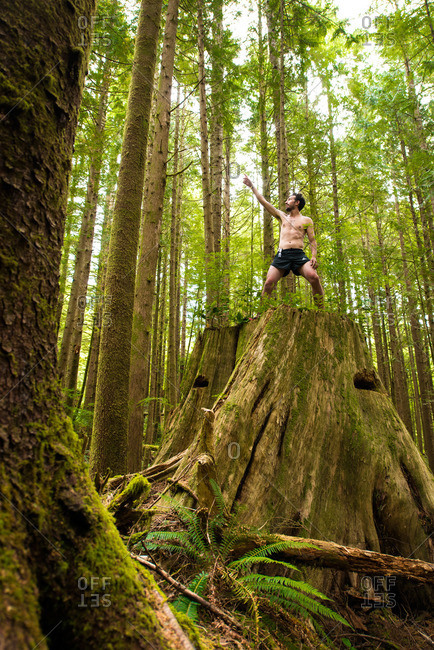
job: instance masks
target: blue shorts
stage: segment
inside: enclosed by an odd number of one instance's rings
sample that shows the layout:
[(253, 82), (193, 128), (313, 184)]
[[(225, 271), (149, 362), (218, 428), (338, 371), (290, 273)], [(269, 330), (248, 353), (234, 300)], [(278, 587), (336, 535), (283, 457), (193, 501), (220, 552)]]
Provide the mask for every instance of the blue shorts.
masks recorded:
[(271, 264), (273, 266), (280, 270), (284, 271), (283, 276), (284, 277), (288, 275), (291, 270), (295, 275), (300, 276), (299, 268), (309, 261), (310, 261), (302, 249), (279, 249), (277, 254)]

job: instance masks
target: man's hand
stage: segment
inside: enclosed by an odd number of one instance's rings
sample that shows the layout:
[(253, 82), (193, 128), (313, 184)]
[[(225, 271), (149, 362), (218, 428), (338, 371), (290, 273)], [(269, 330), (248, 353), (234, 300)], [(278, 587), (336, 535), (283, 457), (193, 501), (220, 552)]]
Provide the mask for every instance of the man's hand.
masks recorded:
[(250, 188), (254, 187), (253, 186), (253, 183), (251, 181), (247, 176), (248, 175), (244, 175), (243, 182), (244, 184)]
[(316, 257), (313, 256), (310, 261), (311, 266), (315, 269), (318, 267), (318, 263)]

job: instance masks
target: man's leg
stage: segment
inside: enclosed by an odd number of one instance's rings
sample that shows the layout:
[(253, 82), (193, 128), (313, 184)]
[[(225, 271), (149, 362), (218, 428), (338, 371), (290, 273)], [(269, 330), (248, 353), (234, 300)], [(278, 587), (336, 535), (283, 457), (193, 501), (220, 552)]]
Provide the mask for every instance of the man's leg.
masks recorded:
[(263, 298), (271, 295), (278, 281), (283, 277), (284, 271), (273, 266), (270, 266), (267, 275), (266, 279), (261, 296)]
[(313, 295), (314, 302), (317, 307), (321, 309), (324, 307), (324, 291), (320, 282), (319, 276), (309, 261), (302, 266), (298, 269), (299, 273), (311, 284)]

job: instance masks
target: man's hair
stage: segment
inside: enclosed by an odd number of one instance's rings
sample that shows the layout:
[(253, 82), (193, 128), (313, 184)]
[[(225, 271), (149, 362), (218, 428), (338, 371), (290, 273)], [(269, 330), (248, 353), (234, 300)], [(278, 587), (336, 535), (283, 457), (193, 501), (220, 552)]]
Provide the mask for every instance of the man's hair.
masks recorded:
[(295, 197), (295, 200), (299, 202), (299, 205), (298, 208), (300, 212), (304, 207), (306, 202), (304, 197), (303, 197), (302, 193), (294, 193)]

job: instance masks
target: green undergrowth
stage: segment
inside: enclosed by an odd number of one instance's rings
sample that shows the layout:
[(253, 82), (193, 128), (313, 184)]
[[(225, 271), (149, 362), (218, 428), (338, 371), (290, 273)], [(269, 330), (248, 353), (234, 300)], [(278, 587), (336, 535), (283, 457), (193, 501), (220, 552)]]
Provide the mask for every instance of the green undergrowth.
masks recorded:
[[(294, 573), (299, 574), (298, 568), (282, 559), (282, 552), (291, 547), (310, 547), (309, 543), (299, 542), (279, 541), (261, 544), (259, 532), (253, 531), (260, 546), (237, 556), (237, 551), (252, 531), (238, 525), (238, 511), (228, 512), (218, 486), (212, 480), (212, 486), (215, 498), (215, 515), (203, 510), (191, 510), (174, 504), (173, 510), (182, 529), (172, 521), (166, 520), (160, 522), (159, 528), (148, 533), (146, 538), (133, 543), (134, 552), (147, 555), (164, 563), (170, 573), (176, 571), (176, 579), (197, 595), (210, 600), (241, 624), (245, 631), (245, 642), (256, 644), (264, 648), (273, 648), (270, 638), (280, 634), (287, 624), (288, 613), (299, 620), (302, 627), (310, 627), (314, 635), (326, 636), (321, 622), (326, 619), (342, 626), (349, 626), (344, 618), (328, 606), (329, 598), (303, 580), (293, 577)], [(173, 608), (197, 624), (210, 617), (209, 610), (194, 599), (182, 593), (176, 593), (172, 602)]]

